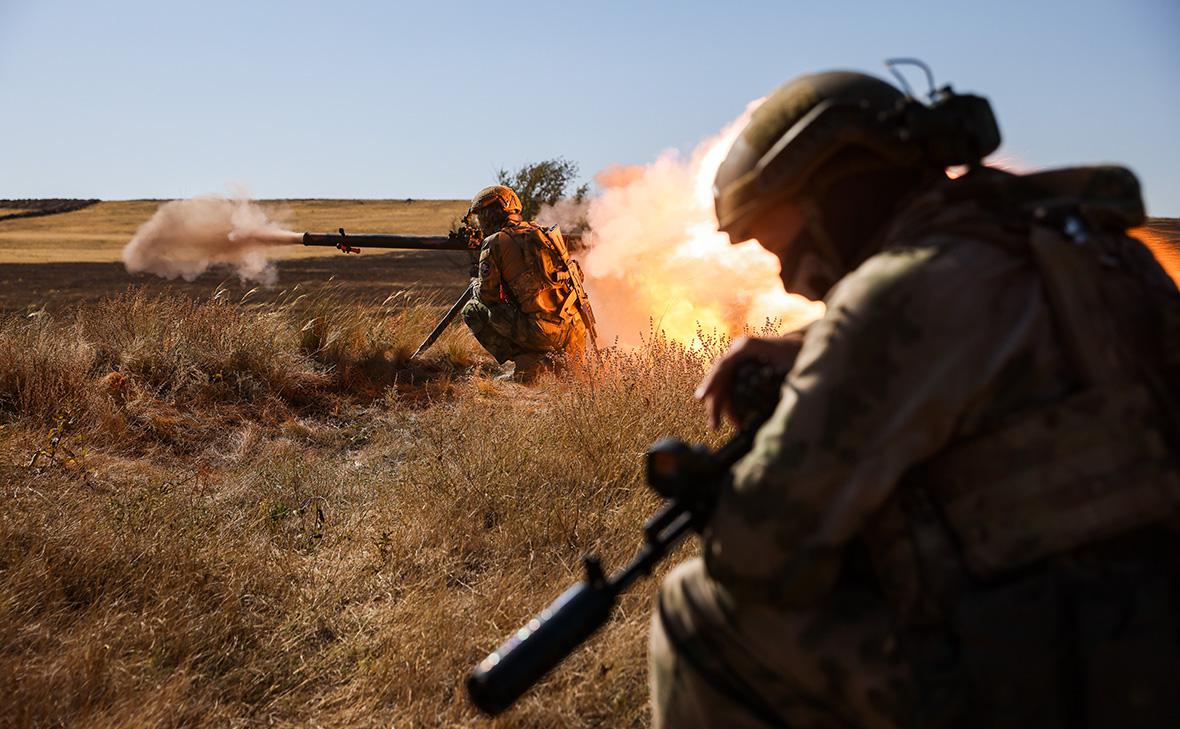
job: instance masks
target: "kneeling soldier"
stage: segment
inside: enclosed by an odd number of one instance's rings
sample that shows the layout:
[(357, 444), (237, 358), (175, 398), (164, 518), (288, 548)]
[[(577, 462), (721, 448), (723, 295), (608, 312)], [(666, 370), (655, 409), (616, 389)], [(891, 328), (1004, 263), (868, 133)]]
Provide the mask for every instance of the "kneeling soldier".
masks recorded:
[(509, 187), (498, 185), (483, 189), (474, 197), (467, 216), (475, 215), (485, 237), (481, 245), (475, 295), (463, 310), (464, 321), (481, 345), (501, 364), (511, 359), (515, 365), (514, 379), (530, 381), (543, 369), (554, 366), (564, 355), (565, 362), (580, 358), (585, 352), (587, 335), (593, 343), (593, 316), (582, 287), (582, 274), (577, 262), (570, 258), (558, 228), (547, 229), (522, 219), (522, 205), (517, 195)]

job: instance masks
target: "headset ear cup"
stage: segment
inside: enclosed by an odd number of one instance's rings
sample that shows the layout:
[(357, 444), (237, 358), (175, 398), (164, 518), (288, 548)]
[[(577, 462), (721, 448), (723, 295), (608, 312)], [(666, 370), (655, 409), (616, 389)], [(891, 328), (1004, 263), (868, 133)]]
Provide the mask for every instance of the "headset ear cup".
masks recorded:
[(972, 159), (971, 164), (977, 163), (997, 149), (1002, 140), (997, 120), (990, 104), (986, 98), (972, 95), (963, 95), (955, 97), (961, 110), (959, 114), (964, 138), (968, 140), (971, 147), (968, 151)]
[(999, 128), (990, 104), (985, 97), (956, 94), (947, 87), (943, 89), (929, 107), (918, 105), (908, 113), (906, 126), (913, 140), (922, 148), (924, 156), (933, 164), (943, 167), (977, 164), (999, 147), (1001, 140)]

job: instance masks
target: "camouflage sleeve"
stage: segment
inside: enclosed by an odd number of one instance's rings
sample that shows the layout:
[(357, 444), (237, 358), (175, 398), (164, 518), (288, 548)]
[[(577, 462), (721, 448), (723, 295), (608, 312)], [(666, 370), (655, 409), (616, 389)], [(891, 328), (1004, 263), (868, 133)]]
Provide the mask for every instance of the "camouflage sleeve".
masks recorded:
[(479, 301), (489, 306), (501, 303), (502, 269), (499, 258), (498, 236), (491, 236), (484, 241), (480, 250), (478, 269), (478, 278), (476, 292), (476, 296)]
[(1035, 333), (1031, 321), (1044, 312), (1037, 281), (1014, 257), (977, 244), (964, 253), (926, 246), (879, 253), (839, 283), (828, 298), (825, 316), (810, 327), (772, 419), (759, 431), (753, 451), (734, 468), (732, 481), (723, 489), (705, 537), (705, 557), (710, 573), (735, 595), (781, 603), (805, 602), (835, 574), (840, 547), (852, 538), (884, 501), (904, 472), (945, 445), (974, 399), (986, 397), (985, 387)]

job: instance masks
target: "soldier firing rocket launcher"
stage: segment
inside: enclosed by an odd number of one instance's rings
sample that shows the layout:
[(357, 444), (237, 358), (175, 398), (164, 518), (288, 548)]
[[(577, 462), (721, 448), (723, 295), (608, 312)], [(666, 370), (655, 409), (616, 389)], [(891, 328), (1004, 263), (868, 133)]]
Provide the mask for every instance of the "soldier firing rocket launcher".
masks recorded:
[[(304, 246), (334, 247), (346, 254), (360, 254), (362, 247), (411, 250), (454, 251), (468, 251), (472, 256), (472, 277), (476, 275), (475, 270), (477, 254), (483, 239), (481, 232), (475, 226), (463, 225), (444, 235), (364, 234), (347, 234), (342, 227), (335, 233), (303, 233), (302, 242)], [(468, 285), (463, 293), (412, 355), (411, 359), (417, 358), (433, 344), (451, 324), (474, 294), (474, 285)], [(571, 251), (581, 247), (581, 236), (569, 236), (564, 238)]]

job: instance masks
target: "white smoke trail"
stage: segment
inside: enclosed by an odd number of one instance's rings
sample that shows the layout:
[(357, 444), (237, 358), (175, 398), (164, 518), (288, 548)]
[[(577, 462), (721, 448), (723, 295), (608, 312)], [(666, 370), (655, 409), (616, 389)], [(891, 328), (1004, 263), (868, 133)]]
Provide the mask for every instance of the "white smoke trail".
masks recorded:
[(219, 196), (204, 196), (163, 203), (150, 220), (140, 227), (122, 252), (122, 260), (130, 273), (148, 272), (169, 279), (180, 277), (190, 282), (215, 265), (232, 267), (243, 281), (273, 284), (277, 275), (269, 257), (269, 249), (277, 245), (287, 245), (300, 242), (300, 235), (287, 229), (256, 204), (243, 197), (231, 199)]

